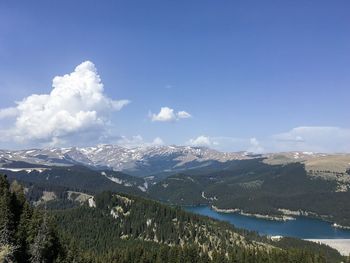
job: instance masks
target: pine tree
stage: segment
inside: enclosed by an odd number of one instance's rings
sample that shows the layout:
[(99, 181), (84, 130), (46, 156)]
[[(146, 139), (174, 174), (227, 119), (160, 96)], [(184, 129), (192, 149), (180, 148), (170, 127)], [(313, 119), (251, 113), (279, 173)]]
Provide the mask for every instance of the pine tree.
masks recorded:
[(47, 249), (48, 244), (48, 229), (46, 216), (45, 216), (43, 221), (35, 238), (33, 244), (31, 244), (30, 248), (31, 262), (36, 263), (41, 263), (45, 262), (45, 253)]
[(9, 191), (9, 185), (6, 179), (6, 177), (0, 176), (0, 194), (1, 192), (0, 201), (0, 211), (1, 215), (0, 220), (0, 262), (12, 262), (14, 259), (14, 254), (16, 250), (16, 247), (14, 243), (14, 215), (11, 209), (11, 194)]

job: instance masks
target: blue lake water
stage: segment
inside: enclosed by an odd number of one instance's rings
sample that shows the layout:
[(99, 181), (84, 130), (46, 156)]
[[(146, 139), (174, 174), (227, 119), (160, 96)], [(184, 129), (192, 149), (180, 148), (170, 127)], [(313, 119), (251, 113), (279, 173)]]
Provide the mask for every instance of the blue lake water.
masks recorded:
[(315, 239), (323, 238), (334, 239), (350, 239), (350, 230), (346, 230), (332, 227), (331, 223), (321, 220), (301, 216), (296, 218), (296, 220), (284, 221), (275, 221), (246, 216), (235, 213), (221, 213), (213, 210), (206, 206), (200, 206), (196, 207), (185, 207), (184, 209), (193, 213), (207, 216), (223, 221), (227, 221), (237, 227), (259, 232), (260, 234), (269, 235), (275, 235), (288, 236), (306, 239), (314, 238)]

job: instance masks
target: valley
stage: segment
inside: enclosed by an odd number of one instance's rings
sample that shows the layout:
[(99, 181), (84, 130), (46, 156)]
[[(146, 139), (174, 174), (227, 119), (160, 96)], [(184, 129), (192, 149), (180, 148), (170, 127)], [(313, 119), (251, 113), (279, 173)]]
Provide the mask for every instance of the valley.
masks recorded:
[(55, 185), (73, 190), (95, 193), (108, 190), (151, 198), (172, 205), (207, 205), (218, 211), (229, 211), (262, 218), (283, 221), (292, 219), (297, 216), (305, 216), (322, 219), (343, 228), (350, 226), (350, 208), (347, 202), (350, 197), (348, 189), (350, 178), (349, 170), (350, 155), (331, 155), (299, 152), (253, 155), (246, 152), (232, 153), (225, 153), (201, 147), (162, 146), (137, 148), (125, 148), (109, 145), (100, 145), (96, 147), (29, 150), (10, 152), (1, 150), (1, 172), (7, 174), (9, 178), (25, 182), (46, 185)]
[[(106, 259), (108, 252), (118, 257), (127, 257), (121, 252), (112, 251), (110, 246), (103, 242), (98, 247), (89, 245), (89, 240), (100, 239), (97, 235), (103, 232), (103, 239), (123, 247), (131, 244), (146, 246), (145, 241), (154, 253), (157, 246), (178, 246), (182, 254), (191, 253), (182, 250), (188, 243), (195, 247), (201, 263), (204, 256), (214, 261), (223, 252), (219, 248), (225, 246), (227, 251), (235, 250), (233, 257), (237, 257), (237, 251), (257, 250), (266, 252), (271, 256), (271, 251), (278, 249), (302, 248), (306, 245), (301, 239), (330, 239), (350, 238), (350, 230), (340, 228), (350, 225), (350, 209), (347, 202), (350, 197), (347, 186), (348, 178), (347, 157), (336, 158), (344, 163), (336, 165), (337, 170), (326, 170), (325, 163), (325, 156), (321, 156), (322, 170), (317, 170), (315, 164), (320, 156), (309, 154), (299, 160), (302, 154), (264, 155), (252, 155), (248, 153), (223, 153), (204, 148), (176, 147), (156, 147), (138, 152), (138, 149), (123, 149), (121, 158), (115, 151), (120, 147), (99, 146), (99, 150), (78, 150), (82, 154), (65, 149), (28, 150), (12, 152), (2, 151), (0, 173), (5, 174), (11, 182), (18, 182), (23, 185), (24, 192), (29, 202), (37, 208), (52, 211), (64, 240), (71, 240), (81, 252), (80, 257), (89, 257), (89, 252)], [(112, 168), (107, 161), (95, 162), (103, 150), (109, 161), (115, 155), (114, 159), (125, 160)], [(316, 243), (307, 244), (314, 254), (319, 248)], [(129, 151), (132, 157), (126, 161), (125, 151)], [(328, 260), (335, 260), (337, 252), (328, 252), (333, 256)], [(98, 231), (88, 234), (92, 225)], [(178, 206), (183, 206), (190, 214), (184, 212)], [(339, 192), (339, 182), (345, 185)], [(165, 205), (161, 205), (151, 200), (161, 201)], [(334, 160), (335, 156), (329, 156), (330, 160)], [(206, 217), (196, 217), (193, 213)], [(210, 218), (221, 220), (212, 222)], [(109, 228), (108, 234), (104, 231)]]
[(326, 221), (314, 218), (302, 216), (295, 216), (293, 219), (284, 221), (274, 220), (242, 214), (236, 212), (226, 213), (216, 211), (207, 206), (197, 206), (193, 207), (184, 207), (185, 210), (198, 214), (208, 216), (223, 221), (229, 222), (235, 226), (240, 228), (247, 229), (251, 231), (256, 231), (261, 234), (271, 236), (287, 236), (304, 239), (350, 239), (350, 230), (336, 228), (330, 223)]
[[(0, 222), (2, 237), (0, 245), (0, 260), (4, 262), (11, 260), (18, 262), (48, 261), (65, 263), (72, 262), (120, 262), (124, 263), (137, 262), (210, 262), (214, 263), (237, 262), (257, 262), (261, 260), (272, 262), (305, 262), (310, 259), (317, 263), (338, 262), (347, 259), (328, 246), (291, 238), (272, 239), (247, 230), (236, 228), (229, 224), (206, 217), (189, 213), (178, 207), (172, 207), (147, 199), (131, 195), (117, 194), (110, 191), (104, 191), (93, 196), (78, 192), (67, 191), (61, 187), (53, 187), (52, 191), (56, 192), (56, 200), (50, 199), (44, 205), (30, 206), (24, 197), (26, 192), (28, 200), (41, 191), (47, 196), (48, 192), (39, 187), (35, 184), (22, 186), (16, 181), (8, 183), (6, 176), (0, 175), (0, 211), (2, 215)], [(31, 187), (32, 193), (28, 195)]]

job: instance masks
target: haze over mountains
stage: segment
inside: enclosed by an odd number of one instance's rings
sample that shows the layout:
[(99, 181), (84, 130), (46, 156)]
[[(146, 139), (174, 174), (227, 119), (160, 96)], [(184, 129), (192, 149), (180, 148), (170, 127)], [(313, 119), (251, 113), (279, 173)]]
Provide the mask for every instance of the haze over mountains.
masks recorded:
[(254, 154), (246, 152), (226, 153), (202, 147), (178, 146), (151, 146), (128, 148), (115, 145), (99, 145), (95, 147), (52, 148), (11, 151), (0, 150), (0, 171), (13, 179), (34, 183), (55, 185), (97, 193), (106, 190), (145, 196), (168, 203), (180, 205), (194, 205), (203, 204), (210, 205), (214, 208), (241, 211), (247, 213), (283, 218), (284, 214), (294, 213), (311, 215), (350, 227), (349, 217), (350, 213), (346, 200), (350, 197), (350, 154), (329, 154), (306, 152), (291, 152), (264, 154)]
[(79, 164), (99, 169), (110, 169), (144, 177), (154, 174), (166, 172), (178, 172), (189, 169), (219, 165), (225, 168), (225, 163), (235, 160), (243, 160), (257, 158), (266, 158), (266, 162), (272, 164), (280, 164), (294, 162), (300, 162), (323, 159), (330, 156), (334, 159), (342, 158), (341, 162), (344, 170), (350, 163), (349, 154), (327, 154), (307, 152), (294, 152), (263, 154), (255, 154), (247, 152), (222, 152), (205, 147), (175, 146), (156, 146), (124, 147), (116, 145), (110, 145), (103, 144), (93, 147), (50, 148), (8, 151), (9, 150), (0, 150), (0, 165), (4, 167), (9, 166), (15, 162), (23, 162), (35, 165), (62, 166)]
[(18, 161), (41, 165), (67, 165), (80, 164), (98, 168), (108, 168), (117, 171), (126, 171), (132, 174), (146, 176), (155, 173), (171, 171), (180, 171), (185, 169), (202, 167), (210, 165), (214, 163), (222, 163), (233, 160), (251, 158), (248, 153), (244, 152), (232, 153), (225, 153), (202, 147), (178, 146), (153, 146), (129, 148), (115, 145), (99, 145), (95, 147), (77, 148), (78, 147), (64, 148), (38, 149), (14, 151), (0, 151), (0, 162), (4, 164), (11, 162)]

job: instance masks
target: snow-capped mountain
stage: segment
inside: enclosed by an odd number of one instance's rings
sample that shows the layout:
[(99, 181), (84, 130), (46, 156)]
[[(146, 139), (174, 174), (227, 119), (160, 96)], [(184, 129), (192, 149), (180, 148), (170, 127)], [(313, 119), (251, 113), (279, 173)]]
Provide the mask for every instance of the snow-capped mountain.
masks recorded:
[(227, 162), (235, 160), (249, 159), (259, 157), (264, 157), (267, 164), (283, 164), (293, 162), (306, 162), (310, 160), (321, 159), (328, 156), (327, 154), (304, 152), (290, 152), (253, 155), (246, 152), (222, 152), (204, 147), (176, 146), (142, 146), (130, 148), (117, 145), (110, 145), (102, 144), (94, 147), (81, 147), (36, 149), (12, 151), (0, 150), (0, 167), (21, 167), (25, 168), (47, 166), (69, 166), (78, 164), (98, 169), (121, 171), (131, 175), (141, 176), (144, 177), (163, 173), (178, 172), (185, 170), (204, 167), (216, 167), (223, 168)]
[(207, 166), (216, 163), (224, 163), (228, 161), (234, 160), (250, 158), (246, 152), (230, 153), (226, 153), (203, 147), (177, 146), (143, 146), (132, 148), (128, 148), (116, 145), (99, 145), (95, 147), (76, 148), (78, 147), (64, 148), (36, 149), (26, 150), (10, 151), (0, 150), (0, 166), (21, 162), (39, 165), (67, 165), (80, 164), (97, 168), (108, 168), (117, 171), (123, 171), (135, 175), (140, 175), (145, 176), (158, 173), (182, 170)]

